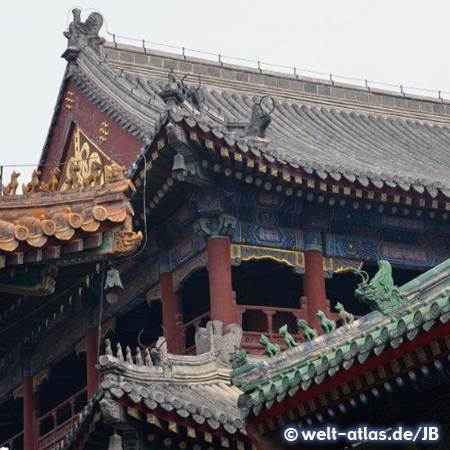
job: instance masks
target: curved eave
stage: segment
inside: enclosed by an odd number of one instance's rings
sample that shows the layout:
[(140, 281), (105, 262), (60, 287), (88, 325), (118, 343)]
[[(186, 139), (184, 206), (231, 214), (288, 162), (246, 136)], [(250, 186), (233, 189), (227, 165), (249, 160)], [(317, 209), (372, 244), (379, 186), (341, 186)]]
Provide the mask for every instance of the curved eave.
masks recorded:
[(424, 184), (420, 182), (413, 182), (394, 176), (390, 178), (371, 172), (351, 171), (342, 167), (338, 168), (316, 164), (308, 165), (299, 161), (295, 163), (269, 155), (263, 149), (269, 142), (248, 139), (236, 139), (220, 126), (214, 126), (206, 121), (199, 122), (192, 117), (175, 116), (174, 121), (185, 129), (192, 140), (200, 143), (205, 150), (206, 157), (212, 161), (211, 166), (215, 163), (230, 170), (229, 174), (241, 179), (247, 177), (248, 182), (253, 183), (258, 179), (264, 183), (268, 182), (266, 189), (287, 192), (291, 195), (299, 190), (311, 191), (318, 195), (348, 198), (360, 201), (378, 202), (382, 204), (391, 204), (406, 208), (428, 208), (434, 210), (450, 211), (450, 188), (441, 182), (432, 182)]
[[(76, 258), (75, 254), (86, 249), (95, 252), (96, 247), (100, 247), (102, 243), (102, 235), (108, 231), (123, 232), (134, 234), (131, 228), (131, 221), (134, 213), (128, 198), (129, 186), (126, 181), (120, 181), (100, 187), (93, 187), (76, 190), (31, 193), (23, 195), (5, 196), (0, 197), (0, 253), (7, 262), (23, 262), (27, 260), (25, 255), (40, 252), (38, 259), (42, 259), (42, 251), (46, 252), (46, 259), (52, 259), (52, 249), (59, 247), (72, 258)], [(120, 252), (113, 242), (106, 252), (111, 253)], [(11, 257), (20, 253), (23, 257), (18, 260)], [(61, 252), (57, 252), (55, 258), (61, 258)]]
[(269, 416), (270, 410), (280, 404), (288, 409), (296, 401), (301, 403), (330, 389), (332, 383), (350, 379), (346, 374), (364, 374), (391, 360), (401, 360), (400, 365), (405, 365), (404, 356), (420, 347), (432, 346), (434, 341), (441, 339), (445, 343), (437, 344), (438, 352), (434, 350), (423, 353), (429, 355), (424, 359), (419, 359), (403, 369), (394, 371), (379, 381), (384, 382), (417, 365), (421, 365), (448, 354), (450, 350), (450, 343), (447, 338), (450, 334), (450, 308), (449, 275), (450, 261), (446, 261), (399, 289), (407, 300), (406, 306), (400, 307), (389, 316), (375, 312), (325, 335), (288, 350), (281, 355), (262, 362), (236, 369), (231, 376), (233, 384), (245, 392), (239, 399), (239, 406), (244, 415)]

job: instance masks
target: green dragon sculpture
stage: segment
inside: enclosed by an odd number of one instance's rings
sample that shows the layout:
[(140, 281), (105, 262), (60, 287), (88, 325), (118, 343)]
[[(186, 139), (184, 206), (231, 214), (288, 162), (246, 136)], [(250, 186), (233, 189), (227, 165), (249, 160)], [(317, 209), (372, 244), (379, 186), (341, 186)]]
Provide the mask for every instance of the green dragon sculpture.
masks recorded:
[(355, 292), (355, 297), (362, 302), (368, 304), (372, 310), (377, 310), (385, 314), (390, 314), (397, 309), (407, 305), (407, 300), (400, 294), (399, 289), (394, 283), (392, 275), (392, 268), (390, 262), (383, 260), (378, 261), (379, 270), (370, 282), (368, 273), (361, 270), (353, 270), (357, 274), (362, 278), (362, 283), (359, 284)]

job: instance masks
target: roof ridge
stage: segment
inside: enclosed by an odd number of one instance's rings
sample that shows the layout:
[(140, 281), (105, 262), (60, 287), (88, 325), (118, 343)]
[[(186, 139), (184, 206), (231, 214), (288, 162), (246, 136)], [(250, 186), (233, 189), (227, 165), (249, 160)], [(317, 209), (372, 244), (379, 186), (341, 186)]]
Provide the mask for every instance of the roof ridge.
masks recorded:
[(366, 105), (390, 112), (399, 113), (406, 110), (412, 115), (427, 118), (426, 120), (440, 120), (444, 117), (450, 116), (450, 102), (429, 97), (404, 93), (400, 93), (374, 88), (366, 88), (361, 86), (293, 75), (280, 72), (260, 71), (248, 67), (221, 63), (205, 59), (190, 57), (183, 57), (177, 54), (150, 49), (146, 49), (128, 45), (106, 42), (102, 50), (108, 64), (112, 66), (134, 72), (139, 76), (139, 71), (143, 71), (143, 75), (153, 74), (157, 75), (166, 73), (171, 70), (187, 73), (191, 73), (196, 77), (201, 76), (201, 81), (231, 89), (240, 89), (252, 87), (257, 92), (273, 91), (296, 93), (302, 100), (311, 101), (318, 101), (322, 98), (328, 102), (333, 99), (339, 103), (346, 103), (350, 106), (362, 107)]

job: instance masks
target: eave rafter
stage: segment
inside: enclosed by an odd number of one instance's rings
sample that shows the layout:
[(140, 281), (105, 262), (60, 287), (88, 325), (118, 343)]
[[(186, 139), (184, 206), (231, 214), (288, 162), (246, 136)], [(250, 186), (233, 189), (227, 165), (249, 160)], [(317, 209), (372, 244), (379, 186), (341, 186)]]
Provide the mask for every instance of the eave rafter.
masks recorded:
[(315, 196), (320, 202), (330, 198), (351, 201), (356, 208), (358, 203), (377, 204), (383, 208), (390, 207), (392, 211), (407, 214), (411, 210), (429, 210), (432, 218), (436, 210), (444, 213), (446, 219), (450, 210), (450, 202), (448, 198), (436, 192), (426, 194), (424, 190), (420, 189), (423, 193), (415, 192), (411, 189), (403, 189), (394, 183), (391, 187), (382, 183), (378, 186), (368, 181), (363, 183), (355, 176), (336, 175), (333, 179), (332, 174), (311, 169), (307, 171), (303, 167), (284, 164), (266, 155), (263, 151), (239, 141), (232, 143), (226, 138), (219, 139), (211, 133), (203, 131), (197, 126), (190, 128), (186, 125), (182, 125), (188, 130), (191, 140), (204, 150), (203, 167), (211, 169), (217, 173), (221, 172), (228, 176), (233, 176), (250, 184), (287, 195), (305, 196), (312, 200)]
[[(189, 140), (187, 144), (195, 153), (196, 163), (204, 174), (209, 174), (210, 179), (214, 179), (214, 174), (220, 174), (266, 190), (289, 196), (296, 196), (311, 201), (325, 202), (331, 205), (338, 203), (342, 205), (347, 204), (354, 208), (376, 209), (380, 212), (384, 211), (405, 216), (414, 216), (421, 217), (424, 213), (433, 219), (438, 213), (444, 221), (450, 217), (450, 200), (442, 194), (431, 195), (424, 190), (420, 193), (398, 187), (390, 187), (383, 183), (379, 187), (368, 182), (363, 184), (354, 177), (337, 176), (333, 178), (331, 174), (321, 173), (314, 170), (307, 171), (302, 167), (283, 164), (246, 144), (238, 142), (233, 143), (224, 136), (218, 137), (201, 129), (195, 122), (180, 122), (176, 124), (184, 130)], [(159, 168), (157, 159), (169, 149), (167, 135), (163, 134), (158, 138), (157, 143), (147, 154), (147, 176)], [(155, 187), (150, 196), (149, 207), (153, 210), (167, 193), (172, 184), (164, 180), (159, 187)], [(136, 177), (136, 183), (139, 187), (143, 179), (143, 172), (141, 168)]]
[(328, 420), (336, 420), (336, 415), (345, 414), (350, 410), (365, 404), (372, 398), (378, 398), (390, 394), (396, 389), (404, 389), (417, 377), (416, 373), (421, 373), (424, 369), (431, 371), (447, 363), (444, 359), (450, 354), (450, 336), (447, 324), (439, 324), (432, 332), (413, 342), (406, 342), (398, 348), (391, 348), (385, 351), (381, 356), (373, 357), (366, 363), (362, 362), (331, 378), (322, 384), (312, 384), (304, 391), (300, 384), (280, 393), (273, 400), (273, 409), (263, 410), (256, 418), (258, 431), (262, 434), (272, 431), (294, 421), (301, 421), (306, 425)]
[(348, 405), (355, 407), (359, 402), (366, 403), (369, 396), (379, 397), (384, 391), (391, 392), (395, 384), (403, 386), (407, 377), (413, 380), (415, 371), (426, 373), (434, 370), (441, 371), (448, 362), (445, 358), (450, 354), (450, 333), (449, 329), (450, 313), (449, 279), (450, 261), (448, 260), (399, 288), (393, 284), (391, 265), (386, 261), (379, 261), (379, 270), (370, 283), (364, 271), (355, 270), (363, 278), (355, 293), (356, 298), (372, 307), (373, 312), (357, 320), (351, 319), (339, 328), (329, 328), (331, 320), (320, 324), (326, 334), (299, 344), (293, 343), (281, 358), (273, 353), (267, 362), (248, 363), (245, 354), (236, 353), (233, 371), (231, 375), (232, 383), (244, 391), (239, 399), (238, 404), (243, 414), (252, 421), (260, 424), (261, 431), (270, 431), (292, 420), (303, 419), (309, 425), (316, 421), (322, 422), (327, 417), (346, 412)]
[(107, 253), (118, 253), (132, 251), (140, 241), (137, 237), (130, 248), (115, 241), (108, 248), (102, 249), (104, 234), (113, 231), (118, 239), (128, 232), (129, 238), (136, 235), (131, 229), (131, 221), (134, 213), (128, 199), (129, 181), (123, 180), (99, 187), (92, 187), (65, 191), (37, 192), (19, 195), (0, 196), (0, 261), (3, 265), (24, 264), (30, 262), (49, 261), (55, 259), (62, 260), (73, 257), (80, 252), (85, 256), (98, 251), (103, 258)]

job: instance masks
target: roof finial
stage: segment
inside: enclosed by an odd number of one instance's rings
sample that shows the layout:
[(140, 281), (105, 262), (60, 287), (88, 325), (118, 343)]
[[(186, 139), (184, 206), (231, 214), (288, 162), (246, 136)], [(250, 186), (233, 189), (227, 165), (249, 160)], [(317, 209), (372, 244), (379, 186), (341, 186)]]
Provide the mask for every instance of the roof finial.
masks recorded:
[[(252, 110), (252, 114), (250, 124), (248, 130), (248, 136), (253, 136), (261, 138), (265, 138), (266, 131), (272, 120), (270, 116), (273, 112), (275, 108), (275, 103), (272, 97), (268, 96), (263, 96), (260, 101), (253, 104)], [(271, 109), (267, 112), (263, 110), (263, 103), (265, 99), (269, 99), (271, 102)]]
[(79, 52), (81, 43), (90, 47), (99, 54), (101, 46), (107, 41), (104, 38), (99, 36), (99, 33), (104, 21), (102, 15), (97, 12), (92, 12), (84, 23), (81, 20), (81, 10), (78, 8), (73, 8), (72, 13), (74, 18), (67, 31), (64, 32), (64, 36), (68, 39), (68, 47), (63, 57), (69, 61), (76, 59)]

